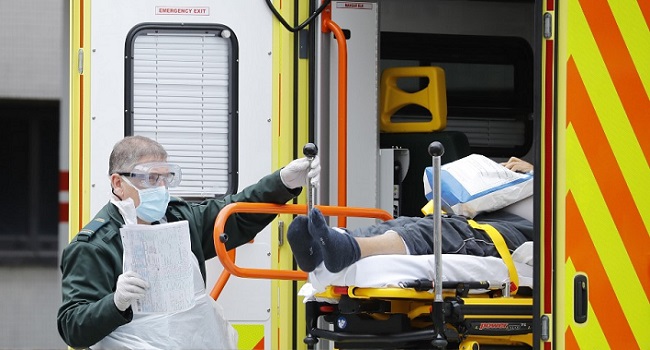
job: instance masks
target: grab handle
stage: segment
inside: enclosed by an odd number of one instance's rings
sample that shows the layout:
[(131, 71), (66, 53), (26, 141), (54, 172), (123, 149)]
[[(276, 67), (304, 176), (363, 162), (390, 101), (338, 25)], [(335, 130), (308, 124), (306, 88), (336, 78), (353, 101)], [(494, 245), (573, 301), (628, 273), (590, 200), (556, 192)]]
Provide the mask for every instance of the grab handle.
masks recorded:
[[(348, 90), (348, 52), (346, 40), (344, 32), (338, 24), (331, 19), (331, 4), (325, 8), (321, 15), (322, 21), (321, 29), (322, 33), (332, 33), (337, 44), (338, 54), (338, 93), (337, 97), (338, 109), (337, 129), (338, 166), (338, 205), (343, 207), (347, 206), (347, 182), (348, 132), (347, 128), (348, 122), (347, 108)], [(342, 227), (347, 227), (347, 219), (344, 215), (337, 218), (337, 226)]]

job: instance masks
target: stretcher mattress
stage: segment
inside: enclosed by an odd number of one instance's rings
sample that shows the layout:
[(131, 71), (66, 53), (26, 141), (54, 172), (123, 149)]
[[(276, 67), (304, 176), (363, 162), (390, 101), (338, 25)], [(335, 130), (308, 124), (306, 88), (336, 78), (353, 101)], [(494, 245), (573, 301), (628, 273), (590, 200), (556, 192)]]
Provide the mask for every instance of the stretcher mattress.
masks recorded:
[[(434, 280), (435, 262), (435, 255), (378, 255), (362, 259), (340, 272), (336, 273), (328, 272), (322, 263), (313, 272), (309, 273), (309, 282), (303, 288), (299, 294), (308, 297), (324, 291), (329, 286), (351, 286), (367, 288), (399, 287), (400, 282), (422, 279)], [(509, 271), (501, 258), (493, 257), (484, 257), (456, 254), (442, 254), (442, 267), (443, 281), (487, 281), (493, 286), (500, 286), (509, 279)], [(519, 286), (532, 287), (533, 282), (532, 253), (533, 255), (532, 242), (526, 242), (511, 254), (516, 267), (519, 278)]]

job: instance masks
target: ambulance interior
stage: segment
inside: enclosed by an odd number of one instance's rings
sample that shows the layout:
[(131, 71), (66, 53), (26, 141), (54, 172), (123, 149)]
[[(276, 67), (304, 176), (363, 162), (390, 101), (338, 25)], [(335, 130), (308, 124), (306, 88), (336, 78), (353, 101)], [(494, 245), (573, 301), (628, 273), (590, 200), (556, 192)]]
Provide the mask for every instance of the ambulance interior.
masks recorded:
[[(375, 15), (335, 9), (333, 1), (332, 18), (345, 32), (348, 52), (348, 91), (355, 96), (348, 98), (348, 113), (361, 122), (350, 119), (347, 132), (355, 144), (348, 146), (348, 207), (377, 207), (356, 199), (369, 193), (357, 194), (349, 188), (365, 183), (353, 168), (375, 161), (381, 177), (389, 169), (388, 187), (380, 179), (374, 186), (389, 194), (388, 201), (378, 198), (376, 203), (389, 203), (384, 212), (346, 209), (337, 205), (337, 169), (336, 94), (340, 86), (336, 76), (337, 43), (328, 33), (315, 41), (317, 46), (331, 55), (323, 55), (314, 69), (322, 74), (319, 93), (334, 102), (316, 108), (314, 136), (322, 150), (325, 184), (321, 187), (318, 203), (333, 225), (341, 222), (341, 217), (373, 217), (383, 220), (391, 216), (423, 216), (421, 209), (426, 203), (422, 182), (424, 168), (433, 164), (428, 145), (437, 140), (445, 147), (439, 161), (443, 165), (474, 153), (481, 154), (500, 162), (514, 155), (535, 165), (537, 158), (534, 136), (540, 113), (540, 53), (532, 48), (539, 47), (541, 18), (535, 18), (537, 1), (371, 1)], [(300, 291), (307, 296), (305, 342), (309, 348), (322, 347), (330, 340), (336, 348), (457, 348), (463, 349), (528, 348), (533, 347), (533, 293), (534, 275), (532, 244), (497, 258), (448, 255), (442, 256), (444, 302), (435, 303), (433, 287), (434, 256), (381, 256), (366, 258), (338, 274), (309, 274), (312, 291)], [(365, 155), (355, 149), (390, 152), (391, 163), (383, 166), (384, 158)], [(534, 201), (532, 197), (510, 209), (527, 212), (532, 222)], [(286, 271), (277, 275), (282, 279), (301, 279), (307, 276)], [(364, 25), (366, 20), (377, 24), (376, 32), (354, 27)], [(288, 205), (284, 213), (304, 213), (304, 207)], [(441, 67), (444, 74), (440, 83), (431, 71)], [(379, 57), (364, 45), (374, 40)], [(268, 209), (244, 205), (232, 211)], [(231, 213), (223, 212), (215, 226), (215, 235), (219, 236), (218, 223)], [(364, 80), (362, 71), (374, 73), (373, 79)], [(369, 221), (346, 221), (352, 226), (365, 224)], [(233, 270), (237, 275), (235, 262), (226, 262)], [(516, 279), (518, 289), (512, 289), (509, 283)], [(373, 124), (377, 124), (375, 133), (368, 133)]]

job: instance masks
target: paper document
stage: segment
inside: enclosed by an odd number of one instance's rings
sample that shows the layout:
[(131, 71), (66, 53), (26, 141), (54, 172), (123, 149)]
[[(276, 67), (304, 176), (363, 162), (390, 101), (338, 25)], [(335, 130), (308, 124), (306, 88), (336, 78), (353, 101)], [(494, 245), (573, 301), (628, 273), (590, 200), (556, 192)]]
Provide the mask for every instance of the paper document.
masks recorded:
[(132, 305), (133, 313), (157, 313), (181, 311), (192, 307), (194, 303), (193, 281), (191, 259), (191, 247), (188, 222), (183, 220), (178, 222), (155, 225), (125, 225), (120, 230), (124, 250), (123, 263), (124, 271), (132, 270), (139, 274), (150, 286), (146, 293), (145, 297)]

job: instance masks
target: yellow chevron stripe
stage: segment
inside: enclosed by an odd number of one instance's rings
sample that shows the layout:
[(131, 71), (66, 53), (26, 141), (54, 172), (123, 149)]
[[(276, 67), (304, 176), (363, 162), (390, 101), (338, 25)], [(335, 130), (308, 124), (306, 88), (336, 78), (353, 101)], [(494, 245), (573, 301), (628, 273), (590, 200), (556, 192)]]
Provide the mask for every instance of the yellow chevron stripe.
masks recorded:
[[(571, 329), (581, 349), (608, 349), (608, 341), (598, 320), (597, 316), (593, 311), (593, 307), (589, 303), (588, 308), (587, 322), (583, 324), (576, 324), (573, 320), (573, 313), (566, 313), (565, 318), (565, 323), (566, 327), (563, 333), (566, 333), (568, 327)], [(565, 285), (568, 287), (564, 289), (564, 295), (566, 302), (566, 309), (573, 310), (573, 279), (577, 272), (570, 257), (565, 264)]]
[(238, 343), (237, 348), (243, 350), (249, 350), (254, 348), (264, 337), (264, 324), (233, 324), (233, 327), (237, 330), (238, 336)]
[[(601, 55), (577, 0), (571, 0), (569, 4), (568, 20), (571, 25), (568, 40), (568, 54), (574, 58), (576, 64), (604, 131), (615, 154), (624, 177), (638, 208), (650, 208), (650, 198), (647, 187), (650, 182), (650, 169), (640, 146), (625, 112)], [(640, 213), (646, 227), (650, 227), (650, 212), (641, 210)]]
[(638, 4), (637, 0), (609, 0), (609, 5), (620, 29), (627, 47), (646, 91), (650, 93), (650, 50), (647, 49), (650, 44), (650, 31), (646, 23)]
[(650, 319), (650, 304), (644, 293), (640, 293), (643, 289), (615, 225), (599, 187), (591, 170), (574, 129), (570, 124), (566, 132), (567, 156), (567, 187), (572, 193), (583, 217), (586, 226), (589, 231), (600, 260), (613, 286), (621, 286), (617, 290), (617, 295), (611, 297), (617, 297), (622, 309), (639, 344), (650, 344), (650, 335), (645, 324), (636, 321)]

